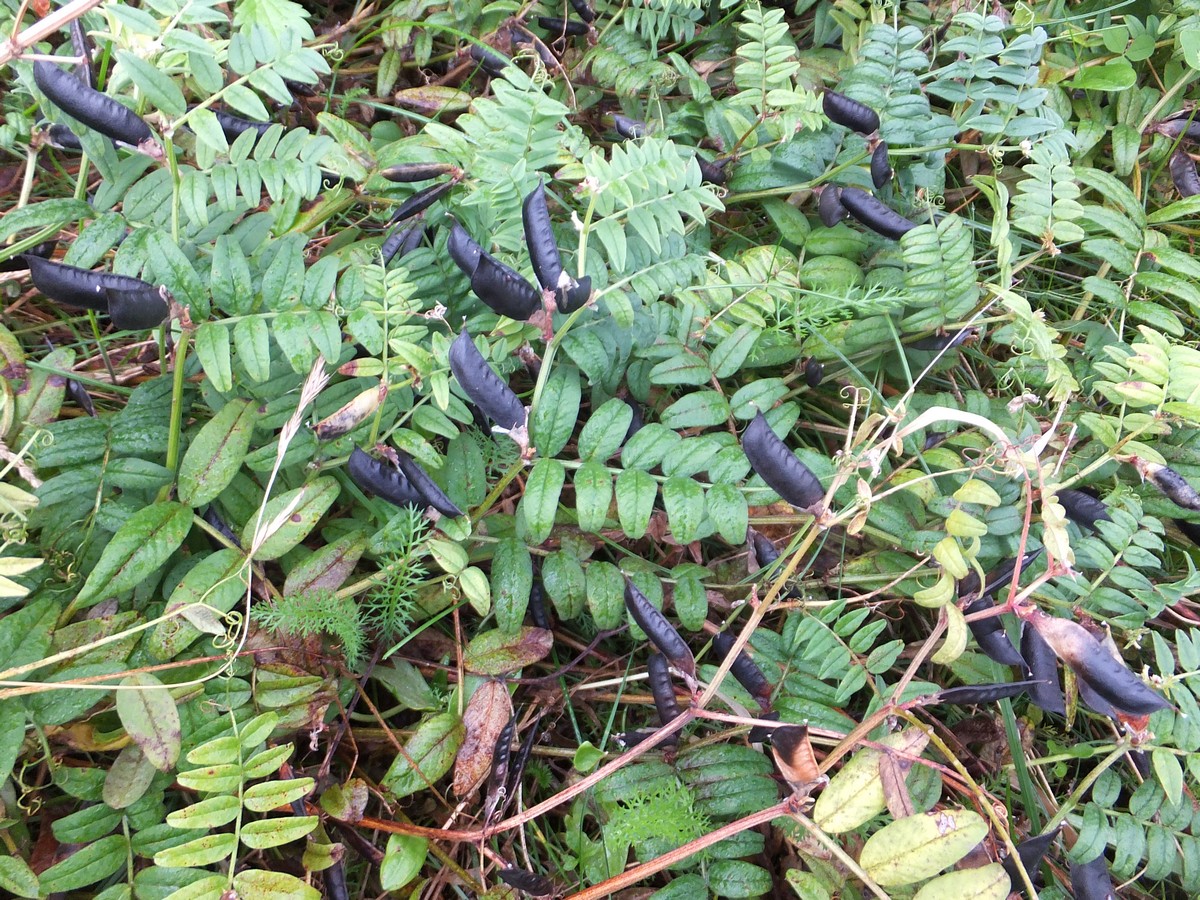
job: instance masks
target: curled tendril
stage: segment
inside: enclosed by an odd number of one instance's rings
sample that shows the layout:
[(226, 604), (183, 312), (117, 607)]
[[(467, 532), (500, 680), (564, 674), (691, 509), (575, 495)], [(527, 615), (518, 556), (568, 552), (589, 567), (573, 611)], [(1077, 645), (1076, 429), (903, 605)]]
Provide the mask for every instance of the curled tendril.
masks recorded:
[(322, 48), (323, 52), (327, 59), (336, 62), (340, 62), (344, 60), (345, 56), (344, 50), (340, 47), (334, 44), (330, 44)]
[(55, 443), (55, 439), (53, 433), (46, 429), (39, 428), (35, 433), (31, 442), (43, 447), (50, 447)]

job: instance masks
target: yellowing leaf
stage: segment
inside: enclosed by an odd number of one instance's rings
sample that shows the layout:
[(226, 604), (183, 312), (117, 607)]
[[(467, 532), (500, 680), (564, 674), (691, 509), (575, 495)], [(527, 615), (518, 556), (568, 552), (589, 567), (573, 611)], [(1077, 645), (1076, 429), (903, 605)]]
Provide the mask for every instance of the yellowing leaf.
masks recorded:
[(877, 883), (884, 887), (902, 886), (928, 878), (959, 861), (988, 834), (987, 822), (973, 810), (959, 809), (938, 811), (912, 816), (889, 824), (869, 838), (860, 855), (860, 864)]
[(153, 766), (161, 771), (170, 771), (178, 760), (181, 744), (181, 725), (177, 706), (169, 692), (156, 677), (148, 673), (138, 673), (129, 676), (122, 681), (116, 697), (116, 708), (123, 726)]
[(942, 607), (947, 617), (947, 630), (946, 637), (939, 649), (931, 656), (931, 661), (938, 664), (948, 665), (960, 657), (966, 648), (969, 632), (962, 612), (955, 604), (948, 604)]
[[(857, 752), (832, 779), (818, 799), (813, 810), (813, 820), (825, 833), (836, 834), (852, 830), (882, 812), (887, 805), (880, 773), (880, 763), (883, 756), (883, 751), (868, 747)], [(886, 736), (879, 741), (882, 745), (913, 755), (920, 755), (928, 741), (928, 736), (919, 729), (911, 728), (902, 732)]]
[(1010, 879), (1000, 863), (992, 863), (982, 867), (951, 872), (925, 883), (912, 900), (1006, 900), (1010, 892)]

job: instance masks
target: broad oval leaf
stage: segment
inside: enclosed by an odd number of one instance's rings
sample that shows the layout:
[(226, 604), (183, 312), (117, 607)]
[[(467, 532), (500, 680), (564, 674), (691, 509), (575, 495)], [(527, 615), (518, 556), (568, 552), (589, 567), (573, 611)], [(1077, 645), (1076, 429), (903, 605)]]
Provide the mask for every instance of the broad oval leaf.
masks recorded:
[(113, 809), (125, 809), (146, 794), (157, 770), (135, 742), (123, 748), (106, 773), (102, 796), (104, 803)]
[(195, 828), (214, 829), (235, 820), (241, 808), (241, 803), (236, 796), (222, 795), (197, 802), (167, 815), (166, 822), (173, 827), (182, 829)]
[(237, 399), (229, 402), (207, 423), (202, 427), (187, 451), (180, 466), (178, 481), (178, 498), (190, 507), (199, 507), (216, 498), (232, 481), (248, 452), (256, 416), (256, 406), (247, 400)]
[(243, 844), (257, 850), (279, 846), (301, 838), (313, 831), (318, 823), (318, 816), (300, 816), (271, 818), (243, 823), (240, 832), (240, 837)]
[(988, 825), (979, 814), (966, 809), (936, 811), (907, 817), (891, 823), (870, 837), (861, 852), (859, 863), (877, 883), (885, 887), (906, 885), (928, 878), (959, 861), (987, 835)]
[(549, 537), (553, 529), (559, 498), (565, 479), (565, 469), (559, 460), (542, 458), (535, 463), (529, 474), (520, 506), (526, 525), (530, 542), (534, 544), (541, 544)]
[(481, 675), (502, 675), (511, 673), (540, 660), (549, 654), (553, 641), (552, 632), (534, 627), (523, 627), (511, 634), (498, 628), (484, 633), (471, 640), (463, 653), (463, 664), (468, 672)]
[(170, 771), (178, 760), (181, 746), (181, 726), (178, 708), (170, 693), (156, 677), (148, 673), (137, 673), (124, 678), (116, 695), (116, 709), (126, 731), (142, 751), (151, 764), (161, 771)]
[[(242, 546), (253, 550), (253, 558), (261, 560), (277, 559), (299, 544), (311, 531), (340, 493), (338, 481), (329, 475), (315, 479), (304, 486), (275, 497), (268, 502), (261, 516), (254, 516), (247, 522), (242, 535)], [(261, 529), (261, 537), (256, 546), (255, 541), (256, 529)]]
[(75, 600), (76, 608), (87, 608), (106, 598), (120, 594), (137, 586), (171, 557), (182, 543), (192, 525), (192, 510), (179, 502), (159, 502), (133, 513), (112, 537)]
[(581, 395), (579, 372), (572, 366), (554, 366), (535, 407), (531, 412), (529, 425), (532, 442), (542, 457), (555, 457), (566, 445), (570, 439), (578, 418)]
[(188, 867), (201, 867), (213, 864), (229, 857), (236, 850), (238, 839), (233, 833), (218, 833), (203, 836), (183, 844), (162, 850), (155, 854), (154, 861), (157, 866), (173, 868)]
[(1009, 877), (1000, 863), (992, 863), (982, 867), (952, 872), (936, 877), (921, 887), (912, 900), (1005, 900), (1009, 895), (1011, 886)]
[(502, 631), (511, 634), (519, 631), (528, 606), (534, 578), (533, 560), (528, 548), (522, 541), (512, 538), (506, 538), (498, 542), (493, 555), (490, 582), (492, 601), (497, 623)]
[(129, 848), (125, 835), (110, 835), (79, 849), (70, 856), (42, 872), (39, 877), (40, 889), (42, 895), (78, 890), (108, 877), (126, 865)]
[(653, 509), (658, 490), (657, 482), (649, 473), (638, 469), (626, 469), (617, 477), (615, 487), (619, 521), (626, 536), (636, 541), (645, 535)]
[(233, 378), (229, 329), (224, 323), (206, 322), (197, 327), (193, 340), (197, 356), (205, 373), (217, 391), (223, 393), (229, 392), (233, 386)]
[(441, 713), (425, 719), (405, 744), (403, 754), (399, 754), (381, 781), (381, 785), (397, 797), (403, 797), (426, 789), (444, 775), (452, 766), (464, 736), (464, 725), (459, 717), (451, 713)]
[(0, 856), (0, 887), (16, 896), (24, 898), (37, 898), (39, 894), (39, 881), (38, 877), (21, 857), (14, 855), (10, 856)]
[[(858, 751), (831, 780), (819, 797), (813, 809), (813, 821), (827, 833), (836, 834), (852, 830), (882, 812), (887, 807), (880, 770), (883, 751), (869, 747)], [(908, 729), (899, 733), (885, 736), (878, 743), (916, 755), (922, 751), (929, 738), (919, 729)]]
[(296, 877), (287, 873), (248, 869), (240, 872), (235, 876), (233, 886), (239, 900), (321, 900), (320, 892)]
[(250, 786), (243, 792), (243, 801), (248, 809), (255, 812), (265, 812), (284, 806), (309, 794), (313, 789), (315, 782), (310, 776), (278, 781), (266, 782)]

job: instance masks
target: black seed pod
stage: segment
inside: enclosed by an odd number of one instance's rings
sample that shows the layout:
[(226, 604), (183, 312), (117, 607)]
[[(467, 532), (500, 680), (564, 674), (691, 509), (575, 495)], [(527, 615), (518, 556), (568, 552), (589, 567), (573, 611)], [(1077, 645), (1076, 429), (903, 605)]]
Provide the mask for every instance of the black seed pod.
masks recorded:
[(822, 188), (818, 202), (818, 215), (823, 225), (832, 228), (844, 219), (848, 214), (845, 208), (840, 202), (841, 188), (831, 184)]
[(240, 549), (241, 545), (240, 538), (218, 514), (214, 505), (211, 504), (207, 507), (202, 519), (211, 526), (228, 541), (230, 546)]
[(812, 510), (822, 502), (825, 491), (817, 477), (802, 463), (775, 434), (760, 411), (742, 436), (742, 447), (753, 469), (775, 493), (787, 502), (800, 509)]
[(375, 459), (356, 446), (349, 459), (347, 469), (353, 481), (362, 489), (373, 493), (397, 506), (413, 506), (423, 508), (426, 501), (403, 474), (395, 468)]
[(34, 65), (34, 78), (40, 90), (61, 110), (93, 130), (109, 138), (134, 146), (151, 139), (150, 127), (131, 110), (112, 98), (89, 87), (53, 63), (40, 59)]
[(813, 358), (809, 358), (806, 362), (804, 368), (804, 376), (806, 384), (811, 388), (815, 388), (819, 386), (823, 379), (823, 364)]
[(391, 217), (389, 222), (393, 224), (410, 218), (427, 209), (434, 203), (440, 199), (454, 187), (455, 181), (449, 181), (436, 184), (418, 191), (398, 206)]
[(494, 78), (501, 77), (505, 68), (511, 61), (495, 52), (490, 48), (473, 43), (469, 52), (471, 57), (488, 76)]
[(489, 803), (493, 804), (499, 801), (501, 789), (506, 788), (510, 769), (511, 747), (515, 733), (516, 715), (513, 715), (502, 729), (495, 742), (491, 769), (488, 782), (487, 796)]
[(532, 748), (537, 739), (539, 729), (536, 720), (530, 727), (523, 739), (516, 755), (512, 757), (509, 763), (509, 772), (506, 786), (508, 798), (515, 797), (518, 787), (531, 755)]
[(424, 232), (424, 227), (422, 223), (418, 222), (407, 227), (397, 226), (390, 231), (380, 246), (380, 252), (384, 266), (388, 265), (393, 259), (402, 258), (420, 245)]
[(1113, 719), (1117, 719), (1117, 713), (1114, 707), (1094, 690), (1087, 680), (1076, 677), (1076, 686), (1080, 697), (1087, 706), (1099, 715), (1106, 716)]
[(524, 869), (512, 867), (500, 870), (499, 877), (504, 883), (513, 888), (535, 897), (547, 896), (555, 893), (556, 889), (553, 883), (546, 878)]
[(1120, 660), (1116, 658), (1088, 631), (1076, 622), (1035, 612), (1027, 623), (1027, 632), (1031, 623), (1051, 650), (1074, 670), (1079, 679), (1087, 681), (1092, 690), (1118, 710), (1140, 715), (1171, 707), (1168, 702), (1138, 677)]
[(424, 501), (446, 517), (458, 517), (463, 515), (463, 511), (457, 507), (428, 474), (409, 454), (402, 450), (397, 450), (397, 460), (400, 471)]
[(592, 291), (592, 284), (590, 276), (583, 276), (571, 287), (565, 290), (559, 290), (556, 295), (556, 305), (560, 313), (569, 314), (584, 306), (590, 298)]
[(535, 579), (530, 591), (529, 606), (529, 611), (536, 627), (548, 630), (552, 630), (552, 623), (549, 617), (545, 601), (543, 585), (540, 580)]
[(1030, 673), (1036, 683), (1029, 686), (1028, 692), (1033, 703), (1045, 711), (1065, 715), (1065, 702), (1057, 667), (1057, 657), (1052, 649), (1033, 626), (1026, 623), (1023, 629), (1021, 640), (1021, 655), (1029, 667)]
[(97, 85), (93, 62), (94, 43), (84, 30), (82, 22), (78, 17), (71, 21), (69, 28), (73, 53), (82, 60), (78, 68), (78, 72), (81, 78), (90, 89), (95, 89)]
[(1181, 197), (1188, 197), (1200, 194), (1200, 175), (1197, 171), (1196, 165), (1189, 155), (1180, 146), (1171, 156), (1169, 162), (1169, 170), (1174, 184)]
[(471, 277), (471, 289), (481, 301), (497, 313), (519, 321), (527, 320), (542, 306), (540, 294), (536, 288), (512, 268), (501, 263), (484, 250)]
[(91, 417), (96, 417), (96, 411), (90, 395), (82, 383), (74, 379), (68, 379), (66, 385), (67, 396), (77, 405), (84, 410), (87, 415)]
[[(982, 591), (979, 590), (978, 577), (973, 571), (958, 583), (958, 595), (964, 599), (977, 592), (980, 597), (991, 597), (999, 589), (1011, 583), (1013, 574), (1017, 567), (1017, 560), (1012, 557), (1001, 562), (997, 567), (987, 574)], [(1043, 547), (1025, 553), (1021, 560), (1020, 568), (1022, 572), (1043, 553)]]
[[(730, 672), (734, 677), (755, 699), (764, 710), (770, 707), (772, 688), (762, 671), (744, 651), (740, 651), (731, 665)], [(725, 659), (733, 648), (736, 639), (726, 632), (719, 632), (713, 636), (712, 645), (721, 660)]]
[(646, 123), (620, 114), (613, 114), (613, 120), (615, 129), (621, 137), (632, 140), (639, 139), (645, 136), (648, 130)]
[(143, 330), (157, 327), (168, 317), (169, 305), (164, 289), (144, 282), (143, 285), (132, 289), (110, 286), (106, 288), (109, 315), (116, 327), (123, 330)]
[(879, 128), (880, 121), (876, 112), (864, 104), (834, 91), (826, 90), (823, 97), (823, 109), (825, 114), (832, 122), (863, 134), (871, 134)]
[(577, 14), (584, 22), (591, 23), (594, 21), (596, 16), (594, 11), (587, 0), (570, 0), (570, 4)]
[(1173, 519), (1175, 525), (1187, 539), (1198, 546), (1200, 546), (1200, 523), (1191, 522), (1185, 520)]
[(780, 554), (774, 543), (764, 535), (752, 528), (747, 528), (748, 541), (756, 559), (758, 571), (767, 568), (779, 559)]
[(1085, 864), (1071, 864), (1070, 871), (1071, 885), (1074, 900), (1114, 900), (1117, 896), (1113, 887), (1106, 860), (1103, 852), (1090, 862)]
[(464, 329), (452, 344), (449, 354), (449, 363), (453, 375), (470, 400), (478, 406), (488, 418), (503, 429), (510, 430), (524, 424), (526, 420), (526, 410), (516, 395), (491, 368), (476, 347), (469, 333)]
[(0, 272), (16, 272), (28, 270), (29, 266), (24, 257), (31, 256), (47, 259), (52, 255), (57, 245), (56, 241), (52, 240), (44, 242), (33, 247), (21, 254), (0, 261)]
[(272, 126), (271, 122), (259, 122), (251, 121), (223, 111), (215, 111), (215, 117), (222, 130), (227, 141), (231, 143), (236, 140), (238, 136), (247, 131), (253, 131), (261, 138)]
[(45, 131), (50, 144), (58, 149), (76, 152), (82, 151), (82, 144), (78, 136), (65, 125), (60, 123), (53, 123), (46, 126)]
[(1168, 499), (1181, 508), (1192, 510), (1200, 510), (1200, 494), (1175, 470), (1167, 466), (1154, 463), (1144, 462), (1140, 466), (1151, 481)]
[[(1060, 828), (1056, 828), (1054, 831), (1026, 839), (1016, 845), (1017, 854), (1024, 869), (1036, 883), (1039, 869), (1046, 853), (1057, 837)], [(1023, 883), (1014, 860), (1011, 855), (1000, 862), (1010, 877), (1010, 882), (1014, 889), (1020, 889)]]
[(451, 164), (434, 162), (411, 162), (393, 165), (380, 171), (379, 174), (387, 180), (397, 183), (412, 183), (431, 179), (452, 173), (456, 167)]
[(537, 21), (539, 26), (555, 37), (555, 39), (568, 36), (582, 36), (588, 34), (589, 28), (585, 23), (554, 17), (538, 16)]
[(695, 676), (695, 663), (693, 654), (678, 632), (661, 611), (654, 607), (632, 582), (626, 579), (624, 593), (625, 604), (631, 616), (651, 641), (667, 658), (676, 669), (690, 677)]
[(1057, 492), (1056, 496), (1058, 502), (1063, 508), (1067, 517), (1078, 525), (1096, 531), (1095, 524), (1098, 521), (1112, 521), (1104, 504), (1098, 499), (1082, 491), (1073, 489), (1064, 489)]
[(724, 185), (727, 180), (727, 175), (725, 169), (730, 160), (726, 159), (710, 162), (697, 154), (696, 158), (704, 181), (718, 185)]
[(872, 153), (870, 168), (873, 185), (877, 190), (881, 189), (891, 180), (893, 173), (888, 157), (889, 149), (886, 142), (880, 141)]
[(1039, 682), (1028, 680), (1023, 681), (982, 685), (971, 685), (946, 689), (932, 694), (926, 702), (930, 704), (938, 704), (943, 703), (960, 705), (992, 703), (998, 700), (1017, 696)]
[(1179, 118), (1168, 119), (1157, 123), (1149, 130), (1156, 132), (1173, 140), (1180, 138), (1191, 141), (1200, 141), (1200, 118), (1195, 118), (1194, 113), (1190, 112)]
[[(34, 286), (48, 298), (72, 306), (104, 312), (108, 310), (107, 284), (112, 283), (106, 279), (119, 277), (50, 261), (31, 254), (25, 254), (21, 257), (29, 268)], [(131, 288), (146, 284), (137, 279), (129, 279)]]
[(888, 207), (872, 195), (858, 188), (848, 187), (841, 191), (840, 202), (856, 220), (885, 237), (892, 239), (898, 239), (917, 225)]
[[(998, 617), (990, 618), (967, 622), (968, 627), (980, 648), (987, 657), (1001, 664), (1026, 667), (1027, 663), (1015, 646), (1011, 642)], [(967, 615), (992, 609), (993, 604), (989, 598), (981, 597), (966, 606), (962, 611)]]
[(557, 291), (564, 273), (560, 254), (554, 236), (544, 190), (544, 181), (539, 180), (539, 184), (524, 199), (522, 207), (522, 218), (525, 238), (536, 278), (544, 290)]
[(454, 221), (451, 230), (447, 245), (447, 249), (452, 259), (464, 274), (469, 278), (474, 274), (482, 254), (482, 248), (457, 221)]
[[(661, 725), (665, 725), (680, 714), (680, 708), (677, 701), (667, 659), (662, 653), (652, 653), (648, 661), (648, 681)], [(674, 732), (663, 744), (678, 744), (678, 732)]]
[[(760, 743), (768, 739), (776, 728), (760, 725), (751, 726), (751, 728), (747, 736), (749, 743)], [(774, 712), (764, 712), (757, 717), (761, 720), (770, 720), (779, 721), (780, 717), (780, 713)]]

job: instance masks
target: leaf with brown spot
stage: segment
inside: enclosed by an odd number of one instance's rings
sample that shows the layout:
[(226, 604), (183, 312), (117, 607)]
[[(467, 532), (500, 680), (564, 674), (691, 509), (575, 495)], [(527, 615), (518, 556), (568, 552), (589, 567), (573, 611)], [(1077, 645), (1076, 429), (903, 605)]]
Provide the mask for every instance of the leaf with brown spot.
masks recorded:
[(547, 657), (553, 644), (552, 631), (533, 627), (524, 627), (514, 633), (507, 633), (499, 629), (486, 632), (473, 639), (465, 649), (463, 660), (466, 670), (473, 674), (498, 676), (511, 673)]
[(354, 568), (367, 546), (367, 542), (361, 531), (354, 531), (335, 542), (313, 552), (290, 571), (285, 582), (283, 592), (285, 596), (289, 596), (335, 590), (339, 588)]
[(470, 796), (490, 771), (497, 739), (507, 724), (512, 714), (511, 699), (505, 686), (500, 681), (487, 681), (474, 691), (464, 713), (465, 737), (459, 750), (454, 769), (453, 790), (458, 797), (463, 798)]
[(116, 697), (116, 708), (122, 724), (129, 735), (140, 748), (148, 761), (160, 771), (170, 771), (178, 760), (181, 744), (181, 723), (178, 709), (169, 692), (159, 679), (148, 673), (137, 673), (124, 678)]

